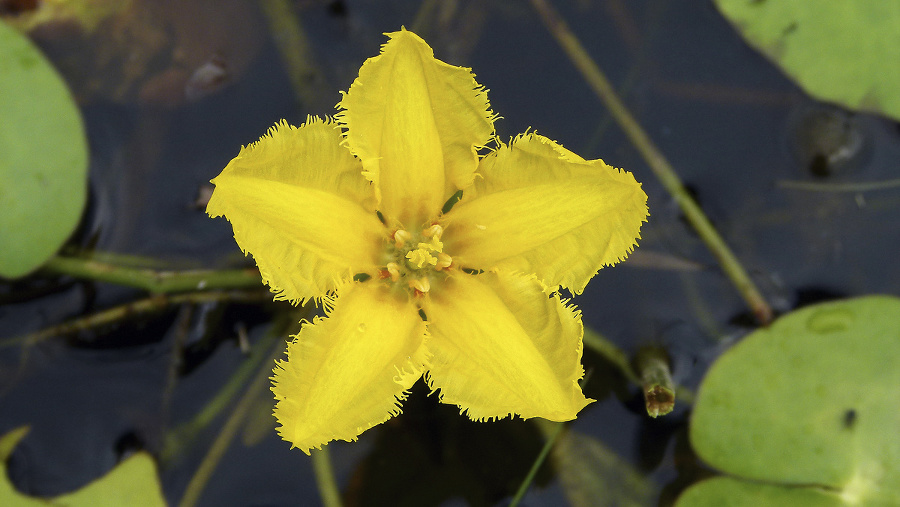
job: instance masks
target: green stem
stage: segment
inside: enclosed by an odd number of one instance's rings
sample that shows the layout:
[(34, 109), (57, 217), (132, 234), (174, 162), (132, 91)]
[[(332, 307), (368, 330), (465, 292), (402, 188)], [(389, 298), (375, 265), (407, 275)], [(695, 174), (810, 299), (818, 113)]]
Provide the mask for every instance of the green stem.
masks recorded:
[[(555, 422), (543, 419), (537, 418), (534, 420), (538, 427), (545, 437), (545, 443), (526, 476), (523, 480), (510, 503), (510, 507), (514, 507), (519, 504), (531, 485), (537, 473), (557, 441), (566, 425), (562, 422)], [(578, 384), (583, 388), (587, 384), (592, 372), (589, 370)]]
[(618, 96), (609, 81), (559, 14), (544, 0), (531, 0), (532, 5), (537, 10), (548, 29), (616, 120), (657, 177), (679, 206), (687, 219), (713, 254), (744, 299), (760, 324), (767, 325), (773, 318), (772, 310), (731, 250), (687, 191), (671, 165), (655, 145)]
[(624, 376), (631, 382), (636, 384), (640, 384), (640, 379), (633, 369), (628, 358), (627, 354), (616, 345), (601, 334), (589, 327), (585, 326), (584, 331), (583, 342), (585, 346), (593, 350), (605, 358), (614, 365), (617, 366)]
[(79, 278), (111, 283), (143, 289), (153, 293), (168, 293), (203, 290), (251, 288), (258, 287), (261, 283), (259, 272), (256, 268), (224, 270), (159, 271), (148, 269), (128, 267), (105, 263), (85, 258), (56, 256), (52, 258), (43, 266), (44, 270), (56, 274), (61, 274)]
[(508, 507), (516, 507), (521, 501), (532, 484), (537, 473), (549, 454), (559, 437), (562, 433), (566, 426), (564, 423), (547, 421), (548, 420), (536, 419), (535, 421), (539, 428), (545, 436), (545, 442), (539, 454), (536, 458), (526, 476), (523, 480), (511, 501)]
[(312, 451), (311, 455), (314, 472), (322, 503), (326, 507), (341, 507), (342, 504), (340, 494), (331, 463), (329, 448), (326, 444), (321, 449)]

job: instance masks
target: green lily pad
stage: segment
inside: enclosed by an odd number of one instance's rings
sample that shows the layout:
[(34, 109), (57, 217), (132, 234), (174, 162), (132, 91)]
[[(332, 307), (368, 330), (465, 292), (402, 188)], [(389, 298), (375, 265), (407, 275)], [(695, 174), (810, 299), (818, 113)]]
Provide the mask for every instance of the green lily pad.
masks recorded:
[(703, 481), (689, 488), (679, 500), (678, 507), (724, 505), (900, 505), (900, 356), (900, 299), (890, 296), (871, 296), (802, 308), (779, 319), (768, 328), (756, 330), (718, 359), (704, 378), (697, 397), (690, 425), (690, 441), (698, 454), (705, 462), (734, 477)]
[(166, 505), (159, 482), (155, 464), (152, 457), (146, 452), (139, 452), (125, 459), (103, 477), (92, 482), (77, 491), (49, 499), (28, 496), (18, 492), (9, 480), (6, 470), (6, 461), (18, 443), (28, 432), (28, 427), (21, 427), (0, 436), (0, 505), (18, 506), (22, 507), (56, 505), (71, 507), (95, 507), (133, 505), (139, 505), (151, 507)]
[(900, 120), (900, 4), (897, 0), (831, 1), (788, 0), (715, 0), (720, 12), (733, 23), (747, 41), (777, 64), (808, 93), (818, 99), (837, 103), (851, 109), (875, 112)]
[(63, 81), (37, 48), (25, 37), (0, 20), (0, 210), (0, 277), (13, 278), (25, 275), (37, 268), (53, 255), (76, 227), (86, 200), (86, 180), (88, 149), (80, 113)]
[(676, 507), (695, 506), (716, 507), (838, 507), (846, 505), (840, 497), (832, 493), (814, 488), (796, 488), (774, 485), (755, 483), (729, 477), (717, 477), (702, 482), (688, 489), (680, 496)]

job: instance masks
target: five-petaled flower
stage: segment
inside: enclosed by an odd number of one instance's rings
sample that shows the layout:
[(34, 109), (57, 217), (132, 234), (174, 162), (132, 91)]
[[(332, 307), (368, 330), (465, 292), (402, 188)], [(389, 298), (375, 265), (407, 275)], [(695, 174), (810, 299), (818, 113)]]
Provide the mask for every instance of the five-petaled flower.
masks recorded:
[(557, 293), (562, 286), (579, 294), (599, 268), (622, 260), (633, 248), (647, 214), (646, 195), (630, 173), (610, 167), (601, 160), (587, 161), (537, 133), (520, 134), (507, 145), (496, 138), (486, 93), (469, 70), (435, 60), (432, 49), (411, 31), (392, 32), (380, 55), (366, 61), (348, 93), (343, 95), (335, 120), (310, 117), (299, 129), (282, 122), (234, 158), (217, 178), (207, 211), (212, 217), (224, 215), (232, 223), (237, 244), (256, 259), (263, 279), (282, 300), (322, 302), (328, 316), (306, 323), (274, 370), (273, 385), (280, 436), (305, 452), (336, 439), (354, 440), (365, 430), (398, 414), (408, 389), (422, 376), (442, 402), (456, 405), (473, 420), (499, 419), (514, 414), (558, 421), (571, 420), (589, 401), (580, 388), (583, 331), (580, 313)]

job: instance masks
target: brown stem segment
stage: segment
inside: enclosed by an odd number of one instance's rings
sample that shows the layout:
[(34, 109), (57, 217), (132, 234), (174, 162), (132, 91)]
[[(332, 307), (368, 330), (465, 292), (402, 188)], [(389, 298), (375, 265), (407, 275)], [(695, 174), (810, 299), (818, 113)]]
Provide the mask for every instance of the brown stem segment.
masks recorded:
[(668, 414), (673, 411), (675, 402), (675, 387), (671, 374), (668, 355), (665, 350), (659, 347), (643, 347), (638, 352), (635, 358), (635, 367), (639, 373), (645, 400), (645, 404), (648, 415), (654, 418)]

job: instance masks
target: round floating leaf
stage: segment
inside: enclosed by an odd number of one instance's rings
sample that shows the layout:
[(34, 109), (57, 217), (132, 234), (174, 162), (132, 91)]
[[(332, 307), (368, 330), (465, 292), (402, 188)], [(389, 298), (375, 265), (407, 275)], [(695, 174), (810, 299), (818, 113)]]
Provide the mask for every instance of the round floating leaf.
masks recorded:
[(735, 477), (768, 483), (764, 485), (732, 479), (701, 482), (688, 490), (677, 505), (723, 505), (722, 498), (751, 498), (727, 505), (900, 505), (900, 317), (900, 299), (888, 296), (873, 296), (803, 308), (779, 319), (768, 328), (753, 332), (717, 360), (706, 375), (699, 390), (690, 425), (690, 440), (697, 453), (709, 464)]
[(0, 436), (0, 506), (45, 507), (49, 505), (75, 507), (96, 507), (134, 505), (153, 507), (166, 505), (162, 492), (154, 460), (148, 453), (140, 451), (123, 460), (104, 476), (88, 484), (77, 491), (50, 499), (28, 496), (17, 491), (15, 487), (9, 480), (6, 468), (7, 460), (20, 440), (28, 434), (28, 426), (23, 426)]
[(63, 505), (73, 507), (109, 507), (126, 506), (163, 507), (167, 505), (163, 495), (154, 459), (148, 452), (140, 451), (126, 458), (105, 475), (74, 492), (51, 499), (55, 505)]
[(17, 491), (14, 486), (9, 480), (6, 471), (6, 462), (9, 457), (20, 440), (26, 436), (29, 430), (28, 426), (25, 426), (12, 430), (0, 437), (0, 505), (15, 505), (25, 507), (31, 506), (40, 507), (47, 504), (36, 498), (29, 497)]
[(699, 483), (689, 488), (679, 497), (676, 507), (761, 507), (840, 507), (846, 505), (837, 495), (816, 488), (796, 488), (756, 483), (728, 477), (717, 477)]
[(818, 99), (835, 102), (852, 109), (876, 112), (900, 120), (900, 7), (898, 0), (826, 1), (793, 0), (714, 0), (719, 9), (737, 28), (748, 42), (776, 63), (808, 93)]
[(55, 253), (77, 225), (86, 197), (87, 144), (79, 111), (63, 81), (39, 51), (28, 39), (0, 21), (0, 211), (0, 277), (15, 278), (33, 271)]

